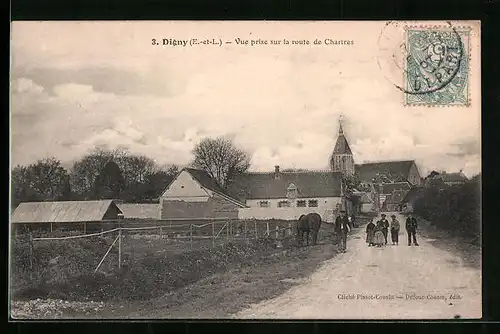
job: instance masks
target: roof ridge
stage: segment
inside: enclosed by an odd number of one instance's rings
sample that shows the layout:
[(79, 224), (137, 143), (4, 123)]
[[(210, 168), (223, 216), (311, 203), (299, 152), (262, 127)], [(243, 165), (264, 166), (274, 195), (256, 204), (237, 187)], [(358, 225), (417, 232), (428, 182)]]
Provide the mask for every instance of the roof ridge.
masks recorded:
[(376, 160), (360, 163), (356, 165), (360, 165), (371, 164), (379, 163), (383, 163), (398, 162), (415, 162), (415, 159), (409, 159), (407, 160)]
[[(338, 171), (332, 171), (328, 169), (318, 169), (316, 170), (312, 170), (292, 171), (281, 171), (278, 173), (283, 174), (303, 173), (331, 173), (333, 174), (342, 173)], [(263, 172), (254, 171), (250, 172), (246, 172), (242, 174), (273, 174), (276, 172), (272, 171), (268, 172)]]

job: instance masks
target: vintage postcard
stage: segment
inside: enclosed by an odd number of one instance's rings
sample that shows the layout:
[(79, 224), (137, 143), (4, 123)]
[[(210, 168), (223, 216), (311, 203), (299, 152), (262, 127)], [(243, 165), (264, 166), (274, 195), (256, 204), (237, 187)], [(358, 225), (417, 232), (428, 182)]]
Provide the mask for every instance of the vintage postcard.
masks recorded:
[(12, 22), (11, 45), (11, 83), (10, 314), (12, 319), (154, 319), (480, 319), (482, 315), (481, 232), (481, 104), (480, 21), (203, 21), (95, 21)]

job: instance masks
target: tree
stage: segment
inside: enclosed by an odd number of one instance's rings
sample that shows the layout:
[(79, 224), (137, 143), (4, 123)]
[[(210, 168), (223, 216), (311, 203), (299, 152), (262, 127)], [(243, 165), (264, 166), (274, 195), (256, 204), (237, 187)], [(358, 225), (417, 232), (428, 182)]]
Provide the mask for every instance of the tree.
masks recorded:
[(347, 208), (347, 200), (351, 201), (352, 205), (357, 205), (357, 199), (354, 195), (353, 197), (354, 190), (356, 190), (360, 188), (361, 182), (358, 175), (356, 173), (354, 174), (342, 173), (341, 175), (342, 191), (342, 195), (344, 203), (344, 208)]
[(112, 160), (118, 160), (128, 153), (123, 150), (107, 150), (96, 148), (91, 152), (75, 162), (70, 172), (70, 177), (71, 187), (75, 195), (78, 199), (87, 200), (96, 199), (94, 190), (96, 179), (101, 172), (108, 161)]
[(122, 172), (119, 166), (112, 160), (109, 160), (106, 164), (101, 172), (98, 176), (95, 181), (94, 188), (94, 197), (97, 199), (116, 199), (120, 198), (120, 193), (124, 190), (125, 186), (125, 180)]
[(19, 203), (27, 201), (48, 201), (67, 200), (71, 198), (71, 191), (68, 172), (65, 168), (61, 166), (61, 162), (54, 158), (46, 158), (28, 166), (16, 166), (12, 171), (11, 177), (12, 195), (11, 193), (13, 206), (17, 206)]
[(217, 182), (219, 186), (225, 189), (233, 176), (236, 174), (246, 172), (250, 166), (250, 156), (244, 151), (236, 147), (231, 140), (223, 137), (221, 137), (214, 139), (206, 138), (196, 145), (193, 151), (194, 159), (192, 165), (197, 168), (204, 170)]

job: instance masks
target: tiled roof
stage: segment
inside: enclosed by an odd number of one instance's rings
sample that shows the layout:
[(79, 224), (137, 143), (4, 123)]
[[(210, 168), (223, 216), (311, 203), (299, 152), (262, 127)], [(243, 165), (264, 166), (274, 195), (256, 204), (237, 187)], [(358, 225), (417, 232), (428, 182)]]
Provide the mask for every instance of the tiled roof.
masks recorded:
[(95, 201), (70, 201), (48, 202), (30, 202), (20, 203), (12, 215), (11, 222), (18, 223), (23, 223), (42, 222), (46, 223), (65, 222), (80, 222), (99, 221), (107, 218), (112, 219), (117, 219), (115, 214), (111, 215), (114, 217), (105, 217), (110, 207), (115, 209), (114, 213), (121, 212), (112, 200), (99, 200)]
[(158, 204), (140, 203), (139, 204), (133, 203), (124, 203), (122, 204), (118, 203), (117, 205), (122, 212), (125, 218), (151, 219), (159, 219), (159, 208)]
[(407, 182), (397, 182), (393, 183), (385, 183), (381, 184), (381, 193), (384, 194), (390, 194), (397, 190), (402, 190), (409, 191), (411, 187), (409, 183)]
[(414, 162), (412, 159), (407, 161), (396, 161), (374, 162), (366, 163), (355, 165), (355, 167), (361, 181), (366, 182), (370, 182), (378, 175), (376, 174), (383, 175), (394, 181), (406, 180), (408, 177), (410, 169)]
[(200, 184), (202, 186), (207, 189), (221, 193), (224, 193), (224, 191), (217, 183), (206, 171), (192, 168), (184, 168), (184, 170), (188, 171)]
[(440, 174), (437, 176), (435, 177), (440, 178), (444, 181), (442, 182), (464, 182), (468, 180), (466, 176), (461, 172), (457, 172), (459, 173), (446, 173)]
[(248, 199), (261, 199), (282, 198), (286, 197), (286, 191), (291, 182), (298, 188), (298, 198), (323, 197), (339, 197), (341, 194), (341, 174), (328, 171), (308, 171), (306, 172), (279, 172), (279, 178), (275, 179), (275, 173), (247, 173), (236, 176), (228, 189), (229, 194), (234, 197), (241, 200)]

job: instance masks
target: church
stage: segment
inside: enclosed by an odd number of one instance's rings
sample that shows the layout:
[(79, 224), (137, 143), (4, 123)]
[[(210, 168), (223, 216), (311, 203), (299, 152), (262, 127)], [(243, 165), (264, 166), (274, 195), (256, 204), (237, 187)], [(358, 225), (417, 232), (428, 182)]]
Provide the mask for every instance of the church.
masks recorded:
[[(174, 179), (160, 197), (160, 215), (162, 219), (183, 218), (202, 218), (257, 219), (262, 220), (275, 219), (294, 220), (303, 214), (313, 212), (319, 213), (325, 221), (332, 222), (341, 208), (347, 210), (348, 214), (382, 210), (385, 204), (395, 192), (409, 191), (412, 187), (420, 185), (421, 179), (415, 161), (389, 161), (355, 164), (352, 152), (340, 122), (338, 136), (329, 162), (330, 170), (281, 171), (279, 165), (271, 172), (249, 172), (235, 176), (228, 189), (222, 189), (205, 171), (185, 167)], [(361, 182), (360, 189), (356, 189), (349, 200), (345, 199), (342, 179), (343, 175), (357, 176)]]

